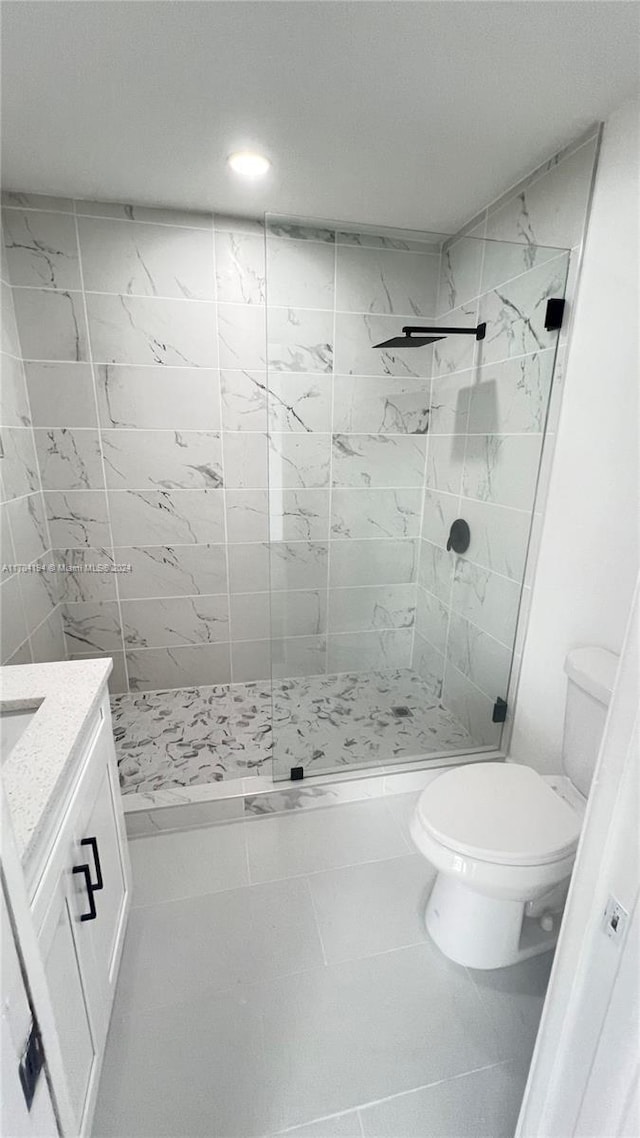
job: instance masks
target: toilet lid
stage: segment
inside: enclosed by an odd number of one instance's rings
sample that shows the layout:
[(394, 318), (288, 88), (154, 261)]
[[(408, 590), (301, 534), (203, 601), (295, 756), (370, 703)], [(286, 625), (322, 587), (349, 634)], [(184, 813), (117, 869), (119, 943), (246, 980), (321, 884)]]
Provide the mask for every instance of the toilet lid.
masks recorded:
[(580, 819), (567, 803), (556, 794), (532, 768), (516, 764), (491, 762), (463, 766), (444, 773), (436, 778), (425, 788), (418, 802), (417, 813), (422, 825), (434, 838), (449, 849), (485, 861), (511, 865), (536, 865), (558, 860), (575, 852), (580, 832)]

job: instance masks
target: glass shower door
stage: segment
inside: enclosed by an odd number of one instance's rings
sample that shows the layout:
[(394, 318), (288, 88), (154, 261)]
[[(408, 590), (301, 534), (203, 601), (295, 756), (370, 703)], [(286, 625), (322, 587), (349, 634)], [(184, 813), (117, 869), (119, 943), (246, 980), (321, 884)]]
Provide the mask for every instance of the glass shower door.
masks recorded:
[[(545, 328), (546, 300), (564, 296), (568, 252), (475, 238), (382, 231), (270, 216), (266, 217), (271, 649), (274, 779), (391, 765), (499, 747), (523, 580), (559, 331)], [(485, 322), (485, 339), (460, 332), (420, 347), (376, 347), (409, 325), (474, 328)], [(447, 548), (455, 521), (468, 526), (468, 547)]]

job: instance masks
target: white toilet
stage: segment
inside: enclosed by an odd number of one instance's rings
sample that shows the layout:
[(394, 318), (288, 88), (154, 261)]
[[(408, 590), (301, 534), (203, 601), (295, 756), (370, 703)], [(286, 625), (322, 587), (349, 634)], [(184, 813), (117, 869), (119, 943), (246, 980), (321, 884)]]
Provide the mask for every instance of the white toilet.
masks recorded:
[(440, 773), (421, 793), (411, 823), (411, 834), (416, 847), (439, 872), (426, 908), (426, 930), (444, 954), (458, 963), (476, 969), (499, 968), (552, 948), (556, 941), (619, 657), (601, 648), (579, 648), (569, 653), (564, 667), (568, 677), (563, 743), (564, 776), (542, 776), (530, 767), (511, 762), (491, 762), (466, 765)]

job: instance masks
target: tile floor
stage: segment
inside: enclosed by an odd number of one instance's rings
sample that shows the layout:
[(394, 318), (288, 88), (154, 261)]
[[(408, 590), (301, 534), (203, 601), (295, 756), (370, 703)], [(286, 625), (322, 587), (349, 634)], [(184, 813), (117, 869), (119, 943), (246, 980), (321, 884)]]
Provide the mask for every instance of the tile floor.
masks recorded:
[(94, 1138), (206, 1138), (263, 1138), (283, 1132), (305, 1138), (512, 1138), (550, 970), (549, 954), (495, 973), (471, 972), (446, 960), (428, 940), (421, 919), (431, 880), (430, 868), (409, 844), (408, 823), (415, 793), (138, 839), (130, 843), (135, 891), (94, 1125)]
[[(435, 753), (448, 753), (478, 748), (473, 738), (433, 694), (426, 682), (410, 668), (385, 673), (345, 674), (279, 681), (272, 687), (266, 683), (236, 684), (117, 696), (112, 698), (112, 712), (123, 794), (145, 792), (263, 774), (271, 778), (271, 757), (275, 757), (275, 777), (289, 779), (291, 766), (303, 766), (307, 774), (379, 765)], [(405, 707), (411, 714), (397, 718), (391, 709)]]

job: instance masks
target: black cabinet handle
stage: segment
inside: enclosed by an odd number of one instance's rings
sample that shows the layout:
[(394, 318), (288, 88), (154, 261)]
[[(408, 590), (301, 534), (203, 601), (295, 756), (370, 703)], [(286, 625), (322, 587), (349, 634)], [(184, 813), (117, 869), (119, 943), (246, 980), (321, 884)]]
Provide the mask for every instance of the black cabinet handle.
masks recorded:
[(83, 864), (78, 866), (73, 867), (73, 874), (83, 874), (85, 878), (85, 884), (87, 897), (89, 904), (89, 912), (80, 916), (80, 922), (96, 919), (97, 912), (93, 895), (93, 888), (91, 882), (91, 876), (90, 869), (88, 864)]
[(96, 836), (82, 839), (79, 844), (82, 846), (90, 846), (92, 850), (94, 861), (96, 880), (94, 884), (90, 887), (96, 891), (103, 889), (103, 880)]

